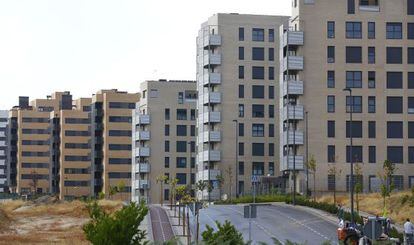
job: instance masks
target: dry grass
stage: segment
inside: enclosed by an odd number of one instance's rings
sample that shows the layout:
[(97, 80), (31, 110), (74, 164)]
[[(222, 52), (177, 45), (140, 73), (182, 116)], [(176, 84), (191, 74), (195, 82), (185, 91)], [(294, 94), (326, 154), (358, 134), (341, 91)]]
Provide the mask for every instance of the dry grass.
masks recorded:
[[(85, 202), (77, 201), (36, 204), (32, 202), (16, 201), (10, 201), (0, 204), (0, 244), (33, 244), (37, 243), (48, 244), (90, 244), (85, 238), (81, 227), (89, 220)], [(111, 213), (121, 208), (123, 204), (119, 201), (103, 200), (98, 202), (106, 212)]]
[[(392, 193), (391, 197), (386, 202), (387, 207), (388, 215), (391, 219), (397, 223), (402, 224), (406, 218), (414, 218), (414, 207), (410, 207), (409, 203), (402, 204), (402, 198), (406, 195), (411, 195), (411, 191), (407, 191), (403, 192), (398, 192)], [(383, 215), (383, 200), (379, 193), (372, 193), (370, 194), (364, 194), (360, 195), (360, 200), (359, 204), (360, 208), (360, 211), (366, 212), (370, 214), (377, 215)], [(337, 196), (337, 202), (341, 204), (350, 207), (349, 195), (342, 194)], [(325, 195), (318, 198), (318, 201), (333, 203), (333, 195)]]

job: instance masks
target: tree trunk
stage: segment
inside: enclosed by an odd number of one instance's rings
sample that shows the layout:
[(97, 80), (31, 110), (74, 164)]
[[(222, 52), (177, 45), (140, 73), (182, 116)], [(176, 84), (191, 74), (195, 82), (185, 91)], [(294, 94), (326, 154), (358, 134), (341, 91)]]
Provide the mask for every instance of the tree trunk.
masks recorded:
[(334, 189), (333, 196), (333, 200), (335, 206), (336, 204), (336, 186)]

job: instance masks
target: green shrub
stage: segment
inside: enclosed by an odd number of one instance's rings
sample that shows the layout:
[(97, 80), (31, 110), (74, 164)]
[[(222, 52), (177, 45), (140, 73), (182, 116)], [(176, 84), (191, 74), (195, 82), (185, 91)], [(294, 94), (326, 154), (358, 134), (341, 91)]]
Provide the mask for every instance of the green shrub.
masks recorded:
[(139, 225), (147, 214), (148, 210), (144, 203), (139, 204), (139, 205), (133, 202), (117, 211), (112, 215), (105, 213), (95, 200), (87, 205), (88, 210), (91, 221), (82, 227), (87, 239), (93, 244), (106, 245), (141, 244), (148, 244), (144, 241), (146, 236), (146, 231), (139, 230)]
[(243, 237), (242, 234), (238, 231), (236, 229), (227, 219), (224, 224), (219, 223), (221, 222), (216, 221), (216, 223), (218, 230), (215, 232), (213, 228), (208, 225), (205, 226), (207, 230), (202, 233), (202, 241), (207, 245), (242, 245), (247, 244), (243, 241)]

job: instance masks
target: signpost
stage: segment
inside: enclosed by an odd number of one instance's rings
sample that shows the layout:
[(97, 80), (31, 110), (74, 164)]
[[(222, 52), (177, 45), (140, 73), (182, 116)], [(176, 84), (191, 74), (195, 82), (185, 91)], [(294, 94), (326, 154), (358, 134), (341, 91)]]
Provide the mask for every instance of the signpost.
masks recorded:
[(259, 176), (255, 175), (253, 175), (252, 174), (251, 179), (253, 190), (253, 203), (255, 203), (256, 195), (256, 183), (260, 182), (259, 181)]
[(251, 236), (251, 226), (252, 218), (257, 218), (257, 206), (252, 204), (244, 206), (244, 218), (248, 218), (249, 220), (249, 241), (252, 241)]

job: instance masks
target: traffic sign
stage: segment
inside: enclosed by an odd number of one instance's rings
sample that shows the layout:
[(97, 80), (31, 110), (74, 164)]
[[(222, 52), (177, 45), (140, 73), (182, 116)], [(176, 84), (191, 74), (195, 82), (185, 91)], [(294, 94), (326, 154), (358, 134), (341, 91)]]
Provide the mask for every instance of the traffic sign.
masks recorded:
[(259, 176), (256, 175), (252, 175), (251, 178), (251, 182), (254, 183), (258, 183), (259, 181)]

